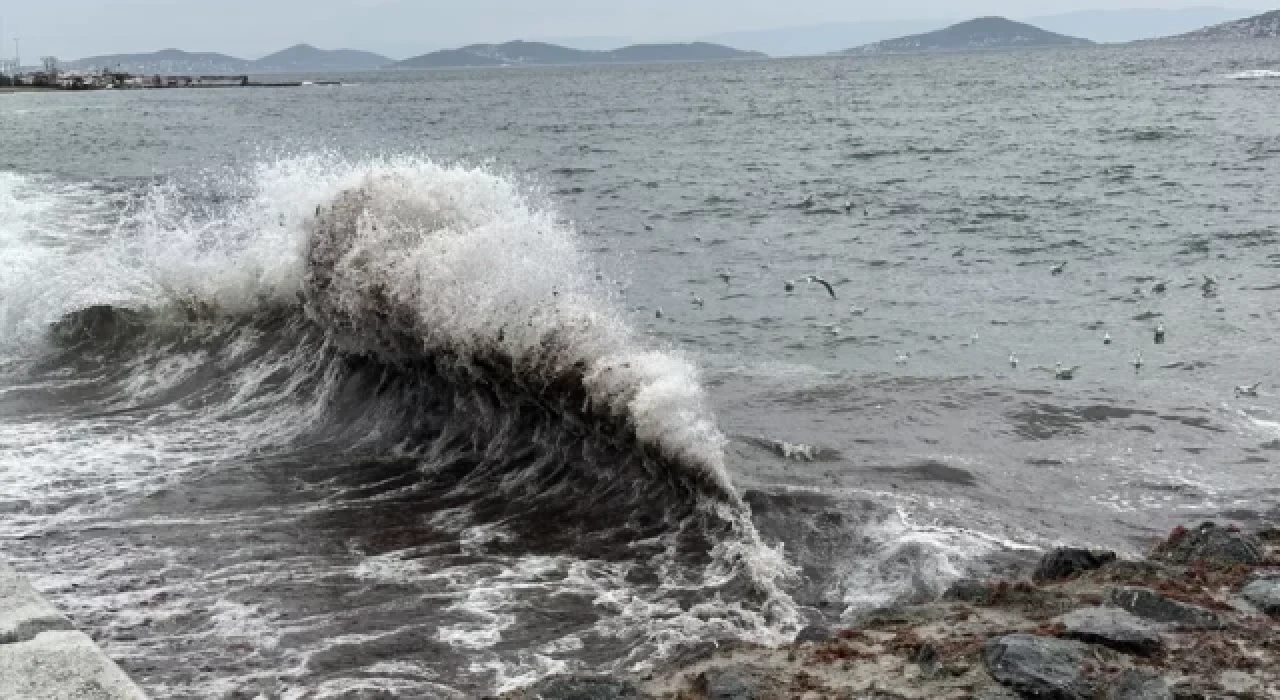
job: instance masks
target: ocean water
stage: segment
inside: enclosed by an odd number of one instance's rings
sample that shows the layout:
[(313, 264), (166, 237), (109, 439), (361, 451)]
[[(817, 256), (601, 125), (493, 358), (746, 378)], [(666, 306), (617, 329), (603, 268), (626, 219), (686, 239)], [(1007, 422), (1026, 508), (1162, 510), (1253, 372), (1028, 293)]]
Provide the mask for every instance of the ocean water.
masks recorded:
[[(0, 549), (157, 698), (475, 697), (563, 671), (643, 671), (689, 643), (728, 638), (781, 643), (810, 621), (836, 622), (870, 606), (937, 593), (958, 576), (1014, 567), (1057, 541), (1137, 551), (1171, 525), (1212, 517), (1248, 524), (1280, 519), (1280, 331), (1280, 45), (1260, 43), (960, 55), (351, 75), (340, 88), (0, 95)], [(1071, 381), (1054, 379), (1055, 364), (1079, 368)], [(1233, 391), (1260, 382), (1256, 398)]]

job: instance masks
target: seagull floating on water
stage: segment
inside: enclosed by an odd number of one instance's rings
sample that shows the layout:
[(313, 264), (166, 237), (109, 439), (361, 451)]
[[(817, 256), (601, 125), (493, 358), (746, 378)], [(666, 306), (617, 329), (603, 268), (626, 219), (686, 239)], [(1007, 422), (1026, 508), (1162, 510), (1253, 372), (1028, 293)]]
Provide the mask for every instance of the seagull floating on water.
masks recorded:
[(696, 306), (700, 308), (704, 306), (704, 300), (699, 296), (694, 295), (692, 299), (692, 303)]
[(904, 352), (900, 352), (896, 357), (895, 362), (898, 364), (906, 364), (911, 357), (909, 353)]
[(811, 193), (804, 198), (800, 204), (800, 207), (805, 208), (811, 208), (814, 204), (814, 198)]
[(1165, 328), (1163, 324), (1159, 324), (1155, 330), (1154, 335), (1154, 342), (1157, 344), (1164, 344), (1165, 340), (1166, 334)]
[(1155, 284), (1152, 288), (1152, 292), (1158, 294), (1165, 293), (1167, 289), (1167, 284), (1164, 282), (1160, 282)]
[(846, 214), (851, 213), (855, 206), (852, 200), (847, 200), (844, 204), (844, 209)]
[(952, 253), (952, 257), (963, 257), (964, 253), (965, 253), (966, 249), (965, 247), (961, 247)]
[(1057, 265), (1056, 265), (1051, 268), (1051, 273), (1054, 275), (1059, 275), (1063, 274), (1069, 262), (1063, 262)]
[(1053, 374), (1055, 379), (1060, 380), (1073, 380), (1075, 372), (1082, 368), (1081, 366), (1065, 367), (1060, 361), (1052, 369), (1040, 366), (1033, 368), (1037, 371), (1041, 371)]
[(1141, 370), (1144, 364), (1142, 353), (1139, 351), (1135, 353), (1135, 354), (1132, 360), (1132, 364), (1136, 370)]
[(1240, 397), (1258, 397), (1258, 390), (1262, 383), (1258, 383), (1253, 385), (1243, 385), (1235, 387), (1235, 396)]
[(1017, 369), (1019, 363), (1019, 359), (1015, 353), (1011, 352), (1009, 356), (1009, 363), (1012, 369)]
[(1107, 333), (1104, 334), (1103, 345), (1108, 345), (1112, 344), (1112, 339), (1108, 331)]
[(719, 271), (717, 276), (724, 281), (727, 285), (731, 284), (732, 274), (726, 269)]
[(655, 313), (655, 318), (660, 319), (662, 319), (664, 316), (663, 312), (661, 308), (658, 308)]
[(865, 307), (851, 306), (850, 309), (850, 313), (855, 316), (862, 316), (866, 314), (869, 309)]
[(784, 287), (785, 291), (789, 293), (794, 291), (795, 285), (794, 280), (788, 280), (784, 282)]

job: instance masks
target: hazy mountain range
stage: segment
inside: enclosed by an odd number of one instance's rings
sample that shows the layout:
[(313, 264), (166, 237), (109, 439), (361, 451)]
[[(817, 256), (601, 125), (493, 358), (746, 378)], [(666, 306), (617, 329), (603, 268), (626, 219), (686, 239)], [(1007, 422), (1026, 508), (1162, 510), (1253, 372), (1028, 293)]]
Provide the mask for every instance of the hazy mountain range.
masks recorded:
[[(516, 41), (499, 44), (475, 44), (455, 49), (436, 51), (399, 61), (375, 53), (347, 49), (325, 50), (303, 43), (252, 61), (223, 54), (169, 49), (148, 53), (103, 55), (62, 63), (68, 69), (110, 68), (140, 74), (228, 74), (345, 72), (366, 70), (477, 67), (483, 66), (667, 62), (766, 58), (766, 54), (779, 55), (834, 53), (861, 54), (1081, 45), (1093, 43), (1161, 37), (1173, 41), (1211, 40), (1280, 37), (1280, 10), (1242, 18), (1239, 11), (1216, 8), (1197, 8), (1185, 10), (1124, 10), (1074, 13), (1041, 18), (1027, 24), (993, 16), (941, 27), (935, 22), (892, 22), (826, 25), (796, 29), (717, 35), (721, 40), (736, 47), (710, 42), (639, 44), (612, 49), (572, 48), (547, 42)], [(1205, 20), (1225, 18), (1205, 28)], [(604, 44), (604, 37), (582, 42)], [(775, 48), (772, 52), (760, 50), (768, 45)]]
[[(1118, 43), (1178, 35), (1212, 25), (1247, 17), (1257, 11), (1212, 7), (1196, 7), (1180, 9), (1127, 9), (1084, 11), (1053, 15), (1014, 18), (1044, 30), (1101, 43)], [(704, 40), (747, 50), (761, 51), (773, 56), (791, 56), (833, 53), (881, 41), (942, 29), (964, 18), (879, 22), (835, 23), (755, 31), (721, 33), (707, 36)]]
[(438, 51), (394, 63), (388, 68), (399, 69), (499, 66), (504, 65), (556, 65), (723, 60), (755, 58), (767, 58), (763, 53), (749, 52), (709, 43), (634, 45), (607, 51), (573, 49), (551, 44), (536, 42), (515, 41), (502, 44), (479, 44), (451, 50)]
[(1031, 25), (997, 17), (984, 17), (956, 24), (936, 31), (877, 42), (843, 52), (851, 54), (868, 54), (987, 50), (996, 49), (1091, 45), (1091, 41), (1050, 32)]
[(374, 53), (347, 49), (325, 50), (305, 44), (300, 44), (255, 60), (246, 60), (218, 53), (196, 53), (170, 49), (148, 53), (95, 56), (64, 63), (64, 67), (70, 69), (88, 69), (105, 68), (140, 74), (222, 74), (295, 72), (342, 72), (378, 69), (392, 63), (392, 59)]

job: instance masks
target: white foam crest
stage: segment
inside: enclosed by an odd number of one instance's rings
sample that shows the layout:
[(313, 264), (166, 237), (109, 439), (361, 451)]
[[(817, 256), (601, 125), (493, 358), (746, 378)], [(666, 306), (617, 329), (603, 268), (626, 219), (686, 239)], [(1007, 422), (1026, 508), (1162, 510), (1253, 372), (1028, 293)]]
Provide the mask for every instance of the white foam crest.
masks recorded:
[(1280, 71), (1263, 69), (1255, 69), (1253, 70), (1247, 70), (1228, 75), (1227, 78), (1237, 80), (1275, 79), (1280, 77)]

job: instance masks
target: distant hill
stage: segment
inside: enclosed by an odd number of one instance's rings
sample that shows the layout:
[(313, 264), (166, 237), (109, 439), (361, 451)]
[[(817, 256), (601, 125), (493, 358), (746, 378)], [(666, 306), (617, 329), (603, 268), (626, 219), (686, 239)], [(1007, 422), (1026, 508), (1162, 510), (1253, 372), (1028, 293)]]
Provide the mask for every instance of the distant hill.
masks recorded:
[(216, 74), (243, 73), (247, 71), (249, 62), (219, 53), (194, 53), (172, 48), (149, 53), (102, 55), (62, 63), (64, 69), (81, 70), (105, 68), (140, 74)]
[(937, 31), (878, 42), (843, 52), (847, 54), (913, 53), (920, 52), (947, 52), (997, 49), (1092, 45), (1090, 41), (1049, 32), (1030, 25), (998, 17), (985, 17), (957, 24)]
[(1262, 14), (1235, 21), (1227, 22), (1192, 32), (1168, 38), (1173, 41), (1209, 41), (1255, 39), (1273, 39), (1280, 38), (1280, 9)]
[(502, 44), (478, 44), (455, 49), (438, 51), (394, 63), (387, 67), (395, 69), (451, 68), (517, 65), (566, 65), (589, 64), (697, 61), (764, 58), (764, 54), (742, 51), (728, 47), (709, 43), (635, 45), (607, 51), (578, 50), (540, 42), (514, 41)]
[(1246, 10), (1218, 7), (1187, 7), (1171, 9), (1148, 8), (1089, 10), (1019, 19), (1044, 30), (1106, 43), (1123, 43), (1177, 35), (1211, 25), (1240, 19), (1252, 13)]
[(375, 53), (347, 49), (323, 50), (307, 44), (299, 44), (251, 62), (250, 70), (256, 72), (334, 72), (375, 70), (392, 63), (392, 59)]
[(852, 46), (857, 46), (905, 35), (931, 31), (951, 24), (954, 20), (924, 20), (845, 22), (721, 33), (703, 37), (704, 41), (732, 46), (745, 50), (759, 51), (772, 56), (791, 56), (820, 55), (838, 52)]
[(218, 53), (195, 53), (172, 49), (148, 53), (103, 55), (63, 63), (64, 69), (83, 70), (106, 68), (138, 74), (233, 74), (287, 72), (334, 72), (375, 70), (391, 63), (391, 59), (369, 52), (349, 50), (322, 50), (306, 44), (300, 44), (254, 61), (250, 61)]

